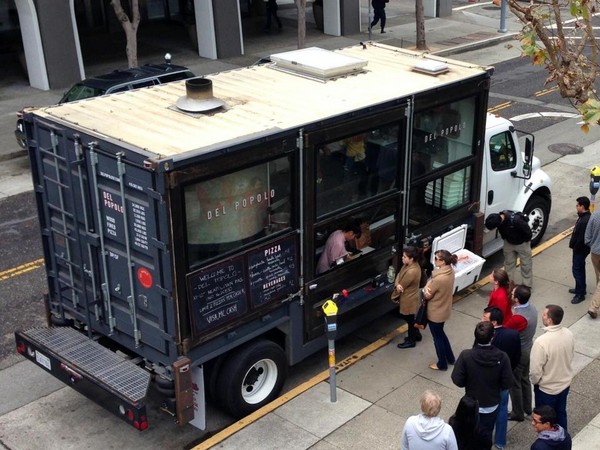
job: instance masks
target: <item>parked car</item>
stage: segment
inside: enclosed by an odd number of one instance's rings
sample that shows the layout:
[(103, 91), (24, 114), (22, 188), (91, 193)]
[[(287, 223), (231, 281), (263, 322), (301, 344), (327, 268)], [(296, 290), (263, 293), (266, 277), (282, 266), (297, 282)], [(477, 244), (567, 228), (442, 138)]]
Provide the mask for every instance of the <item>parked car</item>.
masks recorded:
[[(58, 103), (59, 104), (120, 92), (196, 77), (187, 67), (171, 64), (171, 55), (167, 53), (165, 57), (165, 62), (161, 64), (147, 64), (138, 68), (118, 69), (106, 74), (88, 78), (73, 85), (63, 96)], [(23, 111), (18, 111), (17, 116), (17, 122), (15, 132), (16, 139), (20, 147), (24, 149), (26, 145), (24, 125), (22, 119)]]

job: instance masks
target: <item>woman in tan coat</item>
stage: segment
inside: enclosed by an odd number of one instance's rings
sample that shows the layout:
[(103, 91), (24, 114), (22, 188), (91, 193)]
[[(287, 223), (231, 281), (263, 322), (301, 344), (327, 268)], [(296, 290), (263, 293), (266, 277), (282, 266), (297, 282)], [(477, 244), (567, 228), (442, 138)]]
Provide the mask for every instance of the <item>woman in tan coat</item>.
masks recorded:
[(399, 311), (402, 318), (406, 321), (408, 328), (408, 335), (403, 343), (398, 344), (397, 347), (402, 349), (415, 347), (416, 343), (422, 339), (420, 332), (416, 327), (414, 329), (415, 315), (419, 302), (419, 290), (422, 271), (420, 263), (421, 254), (415, 247), (409, 246), (403, 249), (402, 261), (403, 265), (396, 277), (394, 283), (394, 289), (391, 295), (391, 300), (395, 303), (399, 303)]
[(438, 360), (437, 363), (433, 363), (429, 367), (434, 370), (448, 370), (448, 364), (454, 364), (455, 358), (449, 341), (444, 331), (444, 324), (450, 317), (452, 309), (452, 304), (453, 290), (455, 275), (452, 265), (456, 265), (457, 261), (457, 256), (452, 254), (446, 250), (440, 250), (435, 253), (435, 268), (429, 281), (423, 290), (423, 295), (427, 302), (427, 316), (431, 331)]

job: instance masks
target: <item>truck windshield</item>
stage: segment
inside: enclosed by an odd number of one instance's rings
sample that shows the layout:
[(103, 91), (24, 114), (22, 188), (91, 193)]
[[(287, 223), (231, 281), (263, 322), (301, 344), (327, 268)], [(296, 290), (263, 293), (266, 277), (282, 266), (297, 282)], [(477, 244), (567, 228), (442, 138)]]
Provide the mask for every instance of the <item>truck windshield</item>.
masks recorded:
[(195, 268), (200, 262), (216, 257), (250, 243), (254, 243), (257, 239), (291, 227), (290, 202), (291, 180), (290, 162), (288, 158), (284, 157), (190, 185), (185, 188), (185, 205), (189, 266)]

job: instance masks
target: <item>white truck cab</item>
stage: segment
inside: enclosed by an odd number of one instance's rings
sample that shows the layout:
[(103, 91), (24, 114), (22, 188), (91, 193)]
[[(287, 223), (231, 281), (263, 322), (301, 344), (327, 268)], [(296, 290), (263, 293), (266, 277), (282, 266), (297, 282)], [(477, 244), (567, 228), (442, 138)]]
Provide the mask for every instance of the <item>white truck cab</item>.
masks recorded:
[[(517, 132), (511, 122), (496, 115), (487, 113), (485, 146), (480, 203), (480, 209), (486, 216), (505, 210), (521, 211), (528, 214), (530, 225), (533, 231), (532, 246), (537, 245), (545, 232), (551, 207), (551, 178), (542, 170), (539, 158), (533, 156), (534, 139), (533, 135), (526, 133), (525, 148), (521, 150)], [(486, 256), (498, 251), (503, 245), (502, 240), (495, 230), (484, 229), (482, 255)]]

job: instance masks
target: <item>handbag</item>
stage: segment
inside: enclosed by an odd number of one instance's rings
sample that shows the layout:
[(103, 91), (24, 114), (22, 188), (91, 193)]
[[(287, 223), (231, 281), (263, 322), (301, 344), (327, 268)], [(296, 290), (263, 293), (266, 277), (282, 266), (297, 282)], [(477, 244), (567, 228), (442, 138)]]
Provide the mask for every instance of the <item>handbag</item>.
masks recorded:
[(414, 327), (418, 329), (425, 329), (428, 321), (427, 316), (427, 301), (423, 298), (422, 294), (422, 290), (420, 288), (419, 292), (419, 296), (420, 302), (419, 307), (415, 315), (415, 320)]

